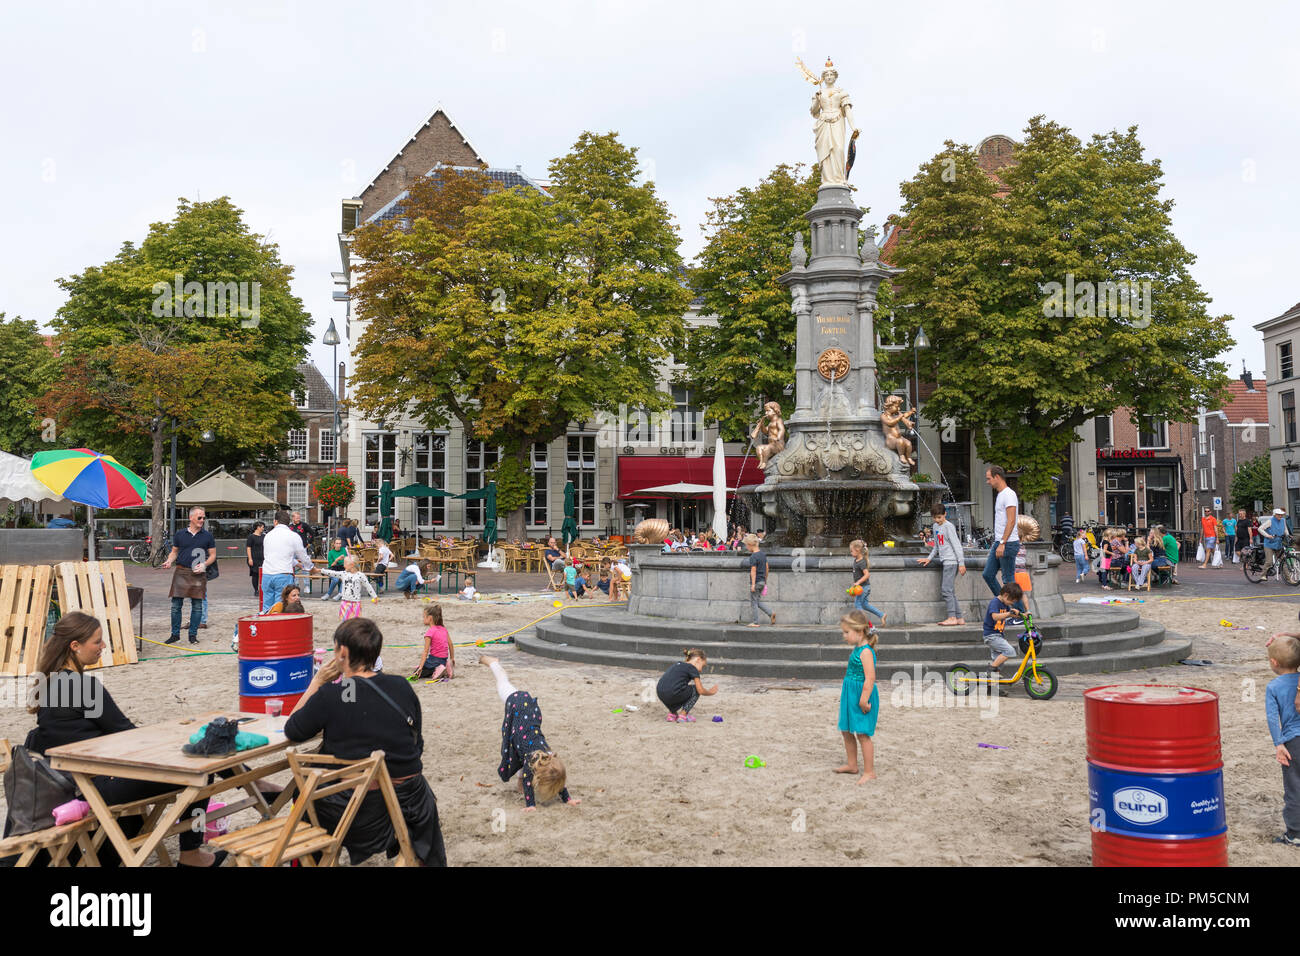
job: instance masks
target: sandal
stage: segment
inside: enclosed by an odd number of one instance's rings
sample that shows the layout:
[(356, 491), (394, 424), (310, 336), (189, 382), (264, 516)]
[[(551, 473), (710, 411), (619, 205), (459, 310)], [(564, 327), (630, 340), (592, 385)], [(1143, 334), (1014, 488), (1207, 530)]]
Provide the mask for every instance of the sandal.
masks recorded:
[(696, 718), (690, 714), (682, 714), (677, 717), (677, 722), (696, 722)]
[(668, 713), (666, 719), (667, 722), (676, 722), (678, 719), (677, 715), (673, 713)]

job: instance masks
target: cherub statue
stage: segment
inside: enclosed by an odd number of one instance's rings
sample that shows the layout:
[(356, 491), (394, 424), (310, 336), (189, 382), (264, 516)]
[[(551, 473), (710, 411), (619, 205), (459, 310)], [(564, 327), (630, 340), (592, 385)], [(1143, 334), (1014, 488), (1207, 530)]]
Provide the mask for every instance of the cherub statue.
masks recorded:
[[(759, 470), (765, 470), (771, 459), (785, 448), (786, 431), (779, 404), (773, 401), (764, 405), (764, 417), (758, 421), (751, 433), (751, 438), (755, 441)], [(758, 443), (764, 436), (767, 440), (765, 444)]]
[(886, 398), (881, 418), (887, 447), (897, 453), (901, 462), (906, 466), (915, 467), (917, 463), (912, 457), (913, 449), (912, 443), (904, 437), (899, 427), (900, 423), (909, 430), (915, 428), (914, 417), (917, 411), (914, 407), (904, 414), (902, 410), (902, 397), (895, 395), (891, 395)]

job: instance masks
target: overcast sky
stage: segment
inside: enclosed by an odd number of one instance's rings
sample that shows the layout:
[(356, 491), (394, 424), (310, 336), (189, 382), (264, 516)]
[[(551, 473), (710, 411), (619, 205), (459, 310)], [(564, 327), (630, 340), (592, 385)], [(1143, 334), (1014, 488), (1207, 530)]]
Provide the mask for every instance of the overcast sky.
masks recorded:
[[(177, 198), (232, 197), (253, 229), (277, 242), (319, 335), (340, 306), (332, 301), (341, 198), (358, 194), (435, 109), (441, 106), (486, 161), (544, 178), (549, 160), (566, 152), (583, 130), (616, 131), (639, 152), (678, 222), (685, 256), (697, 254), (709, 199), (755, 183), (777, 163), (813, 161), (810, 88), (793, 65), (798, 54), (816, 71), (830, 55), (864, 129), (852, 178), (869, 222), (880, 222), (900, 204), (898, 186), (949, 139), (974, 144), (993, 132), (1018, 137), (1029, 117), (1040, 112), (1086, 136), (1135, 124), (1149, 155), (1162, 161), (1177, 236), (1199, 259), (1192, 272), (1213, 300), (1211, 311), (1233, 315), (1230, 372), (1262, 369), (1263, 347), (1253, 326), (1300, 301), (1300, 189), (1295, 180), (1300, 148), (1300, 4), (1125, 1), (1062, 5), (1041, 2), (805, 3), (632, 2), (330, 2), (229, 0), (7, 3), (0, 8), (4, 100), (0, 172), (7, 187), (0, 233), (0, 311), (47, 323), (63, 299), (55, 280), (111, 258), (125, 240), (140, 242), (151, 222), (172, 218)], [(330, 350), (317, 344), (312, 355), (327, 370)]]

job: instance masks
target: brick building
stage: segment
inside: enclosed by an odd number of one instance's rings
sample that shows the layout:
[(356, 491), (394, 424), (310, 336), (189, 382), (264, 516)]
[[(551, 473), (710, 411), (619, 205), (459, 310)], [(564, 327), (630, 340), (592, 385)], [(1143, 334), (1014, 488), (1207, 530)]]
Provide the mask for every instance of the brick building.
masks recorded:
[[(291, 511), (300, 511), (309, 524), (323, 525), (327, 518), (315, 499), (315, 484), (324, 475), (343, 468), (347, 453), (346, 439), (337, 448), (334, 430), (334, 389), (314, 363), (305, 363), (297, 367), (304, 380), (304, 389), (295, 392), (293, 399), (303, 423), (302, 427), (290, 430), (286, 436), (281, 461), (243, 469), (238, 473), (240, 478)], [(339, 371), (340, 392), (344, 390), (343, 367)], [(340, 408), (340, 420), (346, 422), (346, 410)]]

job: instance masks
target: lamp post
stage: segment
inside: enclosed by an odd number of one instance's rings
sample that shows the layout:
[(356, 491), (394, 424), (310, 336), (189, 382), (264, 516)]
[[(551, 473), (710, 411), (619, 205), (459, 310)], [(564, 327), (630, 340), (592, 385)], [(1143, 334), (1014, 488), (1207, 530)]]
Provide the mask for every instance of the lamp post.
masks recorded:
[(919, 433), (921, 401), (919, 395), (919, 350), (928, 348), (930, 344), (922, 326), (918, 326), (917, 334), (913, 339), (914, 361), (914, 374), (915, 406), (918, 410), (916, 423), (917, 437), (917, 447), (915, 451), (918, 471), (920, 471), (920, 448), (921, 442)]
[(338, 463), (340, 445), (339, 426), (339, 394), (337, 348), (341, 340), (337, 332), (334, 320), (332, 317), (322, 340), (322, 344), (332, 347), (332, 359), (334, 378), (334, 402), (333, 425), (334, 465)]

